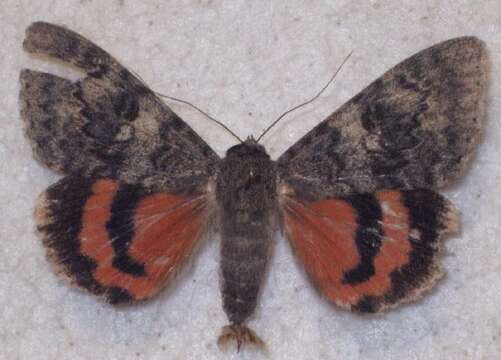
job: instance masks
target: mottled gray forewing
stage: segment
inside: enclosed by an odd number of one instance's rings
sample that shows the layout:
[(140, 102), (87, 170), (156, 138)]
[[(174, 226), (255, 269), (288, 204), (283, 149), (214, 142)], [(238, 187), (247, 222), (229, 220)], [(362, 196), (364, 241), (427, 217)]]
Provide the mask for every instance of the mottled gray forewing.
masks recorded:
[(318, 198), (370, 192), (381, 189), (441, 188), (460, 176), (472, 155), (480, 137), (484, 118), (483, 97), (486, 84), (486, 55), (483, 42), (473, 37), (464, 37), (446, 41), (426, 49), (403, 61), (374, 82), (302, 138), (278, 159), (278, 168), (281, 180), (305, 197)]
[(39, 22), (32, 24), (27, 30), (24, 48), (27, 52), (56, 59), (76, 67), (85, 72), (85, 77), (75, 82), (49, 74), (25, 69), (21, 74), (21, 110), (28, 137), (31, 141), (36, 157), (51, 169), (67, 174), (89, 177), (115, 178), (128, 183), (142, 183), (162, 191), (175, 191), (181, 189), (194, 189), (206, 182), (219, 158), (195, 132), (155, 96), (153, 92), (101, 48), (77, 34), (63, 27), (45, 23)]

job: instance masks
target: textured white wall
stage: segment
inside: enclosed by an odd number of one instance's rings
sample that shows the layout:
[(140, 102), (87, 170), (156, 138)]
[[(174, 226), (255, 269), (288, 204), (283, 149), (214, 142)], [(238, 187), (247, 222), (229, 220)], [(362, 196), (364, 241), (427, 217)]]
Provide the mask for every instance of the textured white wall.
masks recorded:
[[(283, 238), (278, 237), (271, 269), (260, 303), (250, 325), (269, 343), (270, 359), (501, 359), (501, 200), (501, 163), (499, 149), (501, 130), (501, 3), (497, 0), (469, 1), (465, 0), (309, 1), (187, 1), (2, 0), (0, 19), (0, 359), (223, 359), (214, 341), (227, 320), (221, 308), (218, 281), (218, 240), (209, 241), (166, 292), (149, 304), (116, 310), (58, 281), (45, 259), (41, 245), (34, 233), (32, 211), (37, 195), (58, 177), (35, 162), (23, 133), (18, 109), (19, 71), (25, 66), (74, 77), (68, 69), (29, 58), (20, 50), (25, 27), (35, 19), (67, 25), (102, 46), (145, 80), (153, 89), (194, 102), (243, 136), (257, 134), (280, 113), (315, 93), (351, 49), (356, 51), (335, 82), (318, 101), (288, 117), (267, 136), (264, 142), (274, 159), (313, 126), (390, 67), (419, 50), (441, 40), (462, 35), (475, 35), (486, 41), (491, 60), (488, 118), (484, 139), (474, 163), (464, 180), (446, 192), (461, 212), (462, 233), (448, 239), (443, 263), (448, 275), (425, 300), (381, 316), (360, 317), (331, 306), (314, 291)], [(234, 141), (229, 135), (184, 105), (170, 105), (221, 155)], [(226, 358), (251, 359), (256, 355), (251, 352), (226, 354)]]

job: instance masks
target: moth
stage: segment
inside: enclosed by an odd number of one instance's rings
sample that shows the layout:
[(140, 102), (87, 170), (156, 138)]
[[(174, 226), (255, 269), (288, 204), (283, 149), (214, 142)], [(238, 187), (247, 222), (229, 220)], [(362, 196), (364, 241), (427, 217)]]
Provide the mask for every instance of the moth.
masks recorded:
[(434, 285), (442, 273), (438, 259), (443, 236), (457, 228), (457, 216), (453, 205), (437, 192), (461, 176), (474, 153), (483, 126), (487, 63), (484, 43), (473, 37), (454, 38), (427, 48), (392, 68), (319, 124), (275, 160), (271, 160), (264, 147), (252, 137), (230, 148), (221, 159), (198, 135), (134, 75), (98, 46), (64, 27), (36, 21), (27, 30), (23, 46), (29, 54), (51, 58), (81, 70), (84, 75), (77, 82), (34, 70), (21, 70), (20, 104), (26, 133), (38, 161), (65, 176), (40, 196), (36, 211), (37, 225), (49, 258), (59, 273), (73, 284), (114, 304), (138, 302), (154, 297), (164, 287), (208, 231), (215, 228), (221, 235), (221, 286), (223, 307), (229, 321), (219, 340), (263, 344), (257, 335), (245, 325), (254, 310), (268, 264), (271, 244), (277, 230), (282, 229), (312, 282), (323, 296), (340, 307), (364, 313), (380, 312), (417, 299)]

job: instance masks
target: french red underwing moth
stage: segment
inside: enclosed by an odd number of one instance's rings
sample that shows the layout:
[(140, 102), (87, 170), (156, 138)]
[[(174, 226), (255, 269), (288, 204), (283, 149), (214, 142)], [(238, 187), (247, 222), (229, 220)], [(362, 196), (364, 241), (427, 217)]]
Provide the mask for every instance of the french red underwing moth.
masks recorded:
[(141, 81), (97, 45), (63, 27), (37, 21), (28, 28), (23, 48), (29, 53), (49, 57), (82, 70), (85, 75), (76, 81), (32, 70), (21, 71), (21, 113), (36, 159), (65, 176), (41, 195), (36, 212), (38, 227), (50, 260), (59, 272), (74, 284), (116, 305), (150, 299), (166, 286), (176, 270), (214, 223), (221, 234), (221, 286), (223, 307), (230, 324), (224, 328), (219, 341), (263, 343), (245, 322), (253, 314), (269, 259), (270, 244), (278, 228), (283, 230), (313, 283), (324, 297), (343, 308), (361, 312), (379, 312), (418, 298), (435, 283), (442, 273), (437, 259), (443, 235), (454, 230), (457, 223), (454, 206), (437, 192), (462, 175), (480, 138), (484, 118), (483, 97), (486, 84), (486, 55), (483, 43), (474, 37), (453, 38), (424, 50), (395, 66), (306, 134), (274, 162), (263, 147), (252, 137), (230, 148), (222, 159)]

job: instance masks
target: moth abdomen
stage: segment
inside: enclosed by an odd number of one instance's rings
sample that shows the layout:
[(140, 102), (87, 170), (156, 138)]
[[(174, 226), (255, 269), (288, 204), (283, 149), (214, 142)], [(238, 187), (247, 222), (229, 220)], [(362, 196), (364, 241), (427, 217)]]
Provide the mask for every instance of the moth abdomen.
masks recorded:
[(221, 250), (222, 256), (221, 262), (222, 288), (224, 308), (231, 323), (236, 324), (241, 324), (250, 316), (255, 308), (259, 291), (264, 273), (266, 269), (268, 250), (268, 239), (259, 240), (253, 239), (236, 237), (224, 242)]

